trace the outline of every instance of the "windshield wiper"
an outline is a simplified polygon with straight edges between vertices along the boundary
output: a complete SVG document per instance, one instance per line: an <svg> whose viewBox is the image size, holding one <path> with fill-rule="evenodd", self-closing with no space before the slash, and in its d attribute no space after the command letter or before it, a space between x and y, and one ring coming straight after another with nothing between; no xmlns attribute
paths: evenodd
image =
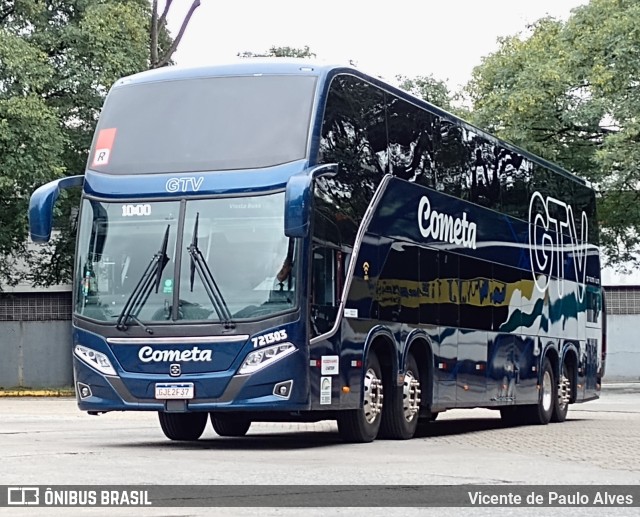
<svg viewBox="0 0 640 517"><path fill-rule="evenodd" d="M154 255L126 302L117 320L116 327L118 330L127 331L127 321L131 319L143 328L148 334L153 334L152 330L144 325L137 317L137 315L148 299L155 286L155 293L158 292L163 271L169 259L166 253L170 228L169 224L166 229L160 250Z"/></svg>
<svg viewBox="0 0 640 517"><path fill-rule="evenodd" d="M225 328L234 328L235 326L231 319L231 315L223 296L203 255L198 247L198 237L199 211L196 216L193 233L192 241L188 249L191 258L190 279L190 289L193 290L195 275L196 270L212 303L213 307L219 318L223 323Z"/></svg>

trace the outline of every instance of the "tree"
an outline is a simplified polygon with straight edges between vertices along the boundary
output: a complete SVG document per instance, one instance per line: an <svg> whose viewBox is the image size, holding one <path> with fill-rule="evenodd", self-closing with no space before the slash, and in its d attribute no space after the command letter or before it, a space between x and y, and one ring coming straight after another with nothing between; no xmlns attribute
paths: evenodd
<svg viewBox="0 0 640 517"><path fill-rule="evenodd" d="M169 62L177 44L170 39L164 22L172 0L167 0L162 15L157 15L157 1L152 5L146 0L5 0L0 9L0 186L6 194L0 199L0 286L14 285L23 277L38 286L66 282L71 276L74 239L72 212L78 201L64 192L57 209L59 233L50 244L33 251L27 245L27 208L30 195L35 188L55 178L81 173L84 169L95 125L107 91L118 78ZM181 35L199 1L194 1L181 29ZM31 268L16 268L18 258L25 260Z"/></svg>
<svg viewBox="0 0 640 517"><path fill-rule="evenodd" d="M244 58L267 57L281 57L304 58L315 58L316 54L310 51L309 45L302 48L296 48L287 46L281 47L272 46L270 49L262 53L257 53L249 51L239 52L236 56Z"/></svg>
<svg viewBox="0 0 640 517"><path fill-rule="evenodd" d="M441 108L449 111L453 111L452 100L452 95L446 83L446 82L436 79L432 76L418 76L411 78L406 76L398 75L396 77L399 87L414 95L424 100Z"/></svg>
<svg viewBox="0 0 640 517"><path fill-rule="evenodd" d="M161 14L159 10L158 0L152 0L152 7L150 29L150 59L149 68L159 68L171 63L171 59L177 48L195 11L201 4L200 0L193 0L189 9L182 22L178 33L173 41L169 37L166 30L166 22L173 0L166 0Z"/></svg>
<svg viewBox="0 0 640 517"><path fill-rule="evenodd" d="M601 225L601 241L608 263L620 266L626 263L639 263L640 227L640 207L638 191L640 184L640 122L640 95L638 84L640 73L640 32L636 27L640 14L640 4L633 0L592 0L589 4L576 9L566 22L545 18L532 25L527 33L501 39L499 51L486 57L476 69L466 90L473 102L473 122L541 156L559 164L592 182L597 189L599 217Z"/></svg>

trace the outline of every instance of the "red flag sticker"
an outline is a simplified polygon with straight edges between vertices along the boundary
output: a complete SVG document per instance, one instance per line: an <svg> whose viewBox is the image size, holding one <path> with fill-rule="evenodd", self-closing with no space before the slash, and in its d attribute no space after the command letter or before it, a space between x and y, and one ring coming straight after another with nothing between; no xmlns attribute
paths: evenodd
<svg viewBox="0 0 640 517"><path fill-rule="evenodd" d="M93 167L107 165L109 161L110 153L115 139L117 128L106 128L99 131L95 148L93 161L92 164Z"/></svg>

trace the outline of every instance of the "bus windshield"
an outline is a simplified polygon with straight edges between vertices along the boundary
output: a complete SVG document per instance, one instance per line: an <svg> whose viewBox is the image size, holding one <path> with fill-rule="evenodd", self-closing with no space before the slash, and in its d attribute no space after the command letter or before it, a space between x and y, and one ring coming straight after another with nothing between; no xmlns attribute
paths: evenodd
<svg viewBox="0 0 640 517"><path fill-rule="evenodd" d="M259 75L186 79L128 84L116 87L110 92L102 112L94 139L88 167L99 172L118 174L164 173L243 169L267 167L295 161L305 157L316 78L311 76Z"/></svg>
<svg viewBox="0 0 640 517"><path fill-rule="evenodd" d="M176 320L187 321L208 321L229 324L237 321L259 319L294 308L296 304L296 244L284 235L284 192L262 196L191 200L187 202L184 218L179 222L179 201L160 202L110 203L87 199L83 201L79 233L76 269L76 314L95 320L110 322L122 329L140 322L145 324Z"/></svg>

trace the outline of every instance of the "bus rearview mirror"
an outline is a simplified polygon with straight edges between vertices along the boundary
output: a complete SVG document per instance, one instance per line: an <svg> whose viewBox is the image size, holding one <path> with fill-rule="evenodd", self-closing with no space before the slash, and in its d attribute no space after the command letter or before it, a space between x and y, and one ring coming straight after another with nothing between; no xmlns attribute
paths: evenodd
<svg viewBox="0 0 640 517"><path fill-rule="evenodd" d="M310 210L313 182L315 178L322 176L334 176L338 171L338 164L333 163L331 164L325 164L309 168L298 174L291 176L287 183L285 195L285 236L292 238L299 238L308 236L310 222Z"/></svg>
<svg viewBox="0 0 640 517"><path fill-rule="evenodd" d="M53 221L53 210L55 203L59 196L61 190L83 186L84 175L77 175L58 179L41 186L31 195L29 207L29 230L32 241L40 243L45 243L49 241L51 236Z"/></svg>

